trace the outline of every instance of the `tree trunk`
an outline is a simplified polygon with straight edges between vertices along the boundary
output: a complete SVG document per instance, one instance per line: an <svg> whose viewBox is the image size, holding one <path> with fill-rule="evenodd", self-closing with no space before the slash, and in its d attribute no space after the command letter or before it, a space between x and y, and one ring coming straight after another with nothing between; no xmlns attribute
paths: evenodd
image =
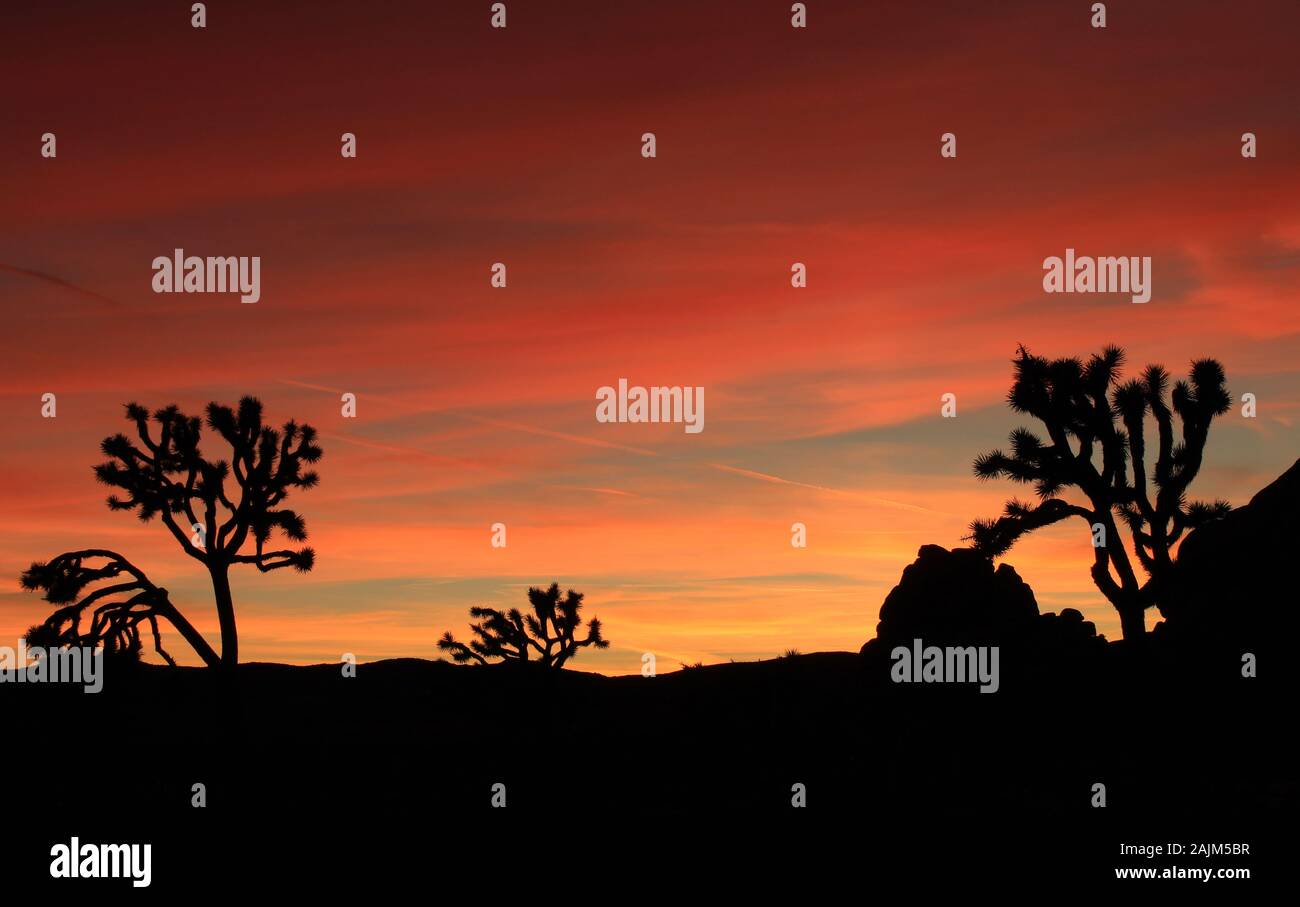
<svg viewBox="0 0 1300 907"><path fill-rule="evenodd" d="M217 563L209 566L214 592L215 602L219 621L221 640L221 665L229 670L238 664L238 642L235 616L228 575L229 564Z"/></svg>
<svg viewBox="0 0 1300 907"><path fill-rule="evenodd" d="M202 659L208 667L217 667L220 663L220 658L207 641L187 619L172 606L166 613L167 618L186 641Z"/></svg>
<svg viewBox="0 0 1300 907"><path fill-rule="evenodd" d="M1124 607L1117 607L1121 618L1121 626L1123 638L1127 641L1139 643L1146 637L1144 609L1139 605L1128 605Z"/></svg>

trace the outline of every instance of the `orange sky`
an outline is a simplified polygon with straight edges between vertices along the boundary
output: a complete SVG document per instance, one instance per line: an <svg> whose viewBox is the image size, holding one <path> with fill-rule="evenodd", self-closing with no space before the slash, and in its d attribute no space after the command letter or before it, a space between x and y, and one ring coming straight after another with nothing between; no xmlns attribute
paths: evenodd
<svg viewBox="0 0 1300 907"><path fill-rule="evenodd" d="M857 647L872 634L881 600L922 543L957 546L971 517L994 515L1016 487L974 482L969 462L1019 423L1001 403L1018 342L1044 355L1084 355L1111 341L1180 373L1193 356L1220 357L1234 394L1256 393L1260 417L1242 420L1236 408L1216 427L1197 495L1241 503L1300 456L1296 364L1300 347L1300 123L1296 115L1298 6L1288 2L1111 3L1108 29L1089 28L1087 3L810 3L810 28L791 30L787 2L612 3L513 0L504 32L488 28L487 4L211 3L207 30L190 29L186 4L150 2L0 13L8 42L0 68L7 113L0 131L0 352L0 574L0 643L48 613L16 580L30 561L91 544L116 548L142 565L216 643L207 578L159 528L107 510L91 473L102 437L122 430L121 403L201 405L256 393L274 420L309 420L323 433L322 486L296 499L319 557L314 573L235 576L243 659L298 662L432 655L443 629L463 630L469 604L523 605L525 587L555 580L583 591L614 645L574 663L585 670L632 672L648 650L667 664ZM1025 541L1007 555L1047 609L1077 606L1113 637L1119 624L1088 578L1088 535L1069 523ZM1153 301L1043 294L1041 260L1070 246L1085 254L1152 256ZM193 254L261 256L263 299L151 293L151 260L180 246ZM623 377L638 385L704 385L706 426L596 424L594 391ZM358 159L339 157L340 133L358 135ZM789 287L791 262L808 264L808 288ZM494 261L509 265L508 289L488 286ZM939 158L942 132L958 135L958 159ZM341 392L358 394L358 418L340 418ZM491 549L489 526L507 523L509 547ZM58 418L39 418L43 392L58 394ZM790 547L793 521L808 524L809 548ZM1239 156L1244 131L1258 134L1259 158ZM41 133L57 134L58 158L39 157ZM939 418L939 396L958 396L958 418ZM638 154L645 131L657 133L658 158Z"/></svg>

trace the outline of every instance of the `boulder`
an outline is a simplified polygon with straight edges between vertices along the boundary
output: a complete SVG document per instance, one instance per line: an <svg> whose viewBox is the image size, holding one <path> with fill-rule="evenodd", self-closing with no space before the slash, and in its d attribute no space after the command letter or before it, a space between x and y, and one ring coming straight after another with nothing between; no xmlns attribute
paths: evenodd
<svg viewBox="0 0 1300 907"><path fill-rule="evenodd" d="M918 638L927 646L999 646L1018 664L1047 663L1069 656L1094 657L1104 648L1105 639L1096 633L1095 625L1070 607L1057 614L1040 612L1033 591L1010 564L995 566L990 558L969 548L948 549L928 544L919 550L917 560L904 569L901 579L882 603L876 637L862 646L862 654L875 663L896 646L909 646Z"/></svg>
<svg viewBox="0 0 1300 907"><path fill-rule="evenodd" d="M1293 562L1300 545L1300 465L1299 460L1277 479L1255 495L1248 504L1230 512L1223 518L1192 531L1181 543L1169 591L1159 606L1166 623L1159 628L1163 635L1176 639L1191 639L1235 646L1264 647L1289 644L1300 629L1300 609L1296 601L1296 569Z"/></svg>
<svg viewBox="0 0 1300 907"><path fill-rule="evenodd" d="M919 550L917 560L905 568L899 583L887 596L880 610L876 637L891 644L919 638L935 644L994 645L1022 635L1039 619L1039 609L1032 590L1007 563L994 568L991 559L971 549L948 550L936 545L926 545Z"/></svg>

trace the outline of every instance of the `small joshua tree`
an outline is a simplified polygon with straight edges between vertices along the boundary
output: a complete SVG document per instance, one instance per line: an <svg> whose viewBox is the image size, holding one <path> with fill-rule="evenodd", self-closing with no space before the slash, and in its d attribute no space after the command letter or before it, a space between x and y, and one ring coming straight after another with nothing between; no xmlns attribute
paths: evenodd
<svg viewBox="0 0 1300 907"><path fill-rule="evenodd" d="M1094 540L1093 582L1119 612L1124 639L1141 640L1145 633L1144 610L1160 603L1173 569L1172 549L1187 531L1228 513L1227 502L1187 502L1186 490L1199 472L1211 422L1231 406L1222 366L1212 358L1193 362L1188 380L1176 382L1168 394L1169 376L1160 365L1148 365L1140 379L1119 382L1125 353L1113 345L1084 363L1076 358L1049 360L1031 354L1022 346L1015 361L1015 380L1007 399L1013 411L1033 416L1046 426L1046 440L1023 427L1010 434L1011 454L996 449L975 459L974 472L981 480L1002 477L1034 486L1038 503L1010 500L1000 518L973 521L969 537L976 549L992 557L1003 554L1026 533L1076 516L1086 521ZM1129 528L1133 552L1147 579L1139 580L1114 520L1116 516ZM1145 432L1148 416L1156 427L1156 457L1149 476ZM1084 506L1059 497L1066 488L1076 488L1089 502ZM1175 416L1181 427L1181 440L1175 440Z"/></svg>
<svg viewBox="0 0 1300 907"><path fill-rule="evenodd" d="M118 553L99 548L61 554L50 562L33 564L20 578L24 590L45 592L46 601L60 606L43 623L31 627L24 636L29 645L49 648L102 646L107 654L138 658L142 647L140 632L142 623L152 631L155 651L173 666L175 661L162 645L158 618L171 622L209 666L219 664L219 657L203 637L172 604L165 589L155 586L144 574ZM90 626L82 626L88 616Z"/></svg>
<svg viewBox="0 0 1300 907"><path fill-rule="evenodd" d="M466 644L456 641L449 630L439 641L438 646L458 662L474 661L487 665L490 659L500 659L500 663L525 663L533 660L545 667L559 669L583 647L608 648L609 642L603 638L600 619L592 618L587 624L587 636L580 640L574 634L583 624L579 615L584 594L569 590L562 599L558 583L553 583L548 589L530 588L528 594L533 613L525 615L515 608L505 612L483 607L470 607L470 616L479 620L470 627L476 638Z"/></svg>
<svg viewBox="0 0 1300 907"><path fill-rule="evenodd" d="M143 523L158 517L187 555L203 564L211 578L221 637L219 656L140 569L115 552L95 548L62 554L47 563L34 563L21 579L25 589L45 591L48 602L65 605L32 631L39 639L57 639L62 644L121 646L124 651L139 651L139 626L145 622L154 632L156 649L170 662L158 639L157 618L169 620L208 665L234 666L238 661L238 639L228 570L235 564L251 564L264 573L289 566L304 573L312 568L315 554L311 548L265 550L273 532L278 531L292 541L304 541L307 535L303 518L281 505L293 489L310 489L318 483L318 474L303 467L321 458L314 428L289 421L279 431L263 423L261 402L252 397L241 398L237 410L213 402L206 407L206 423L230 448L230 460L209 458L200 449L203 421L170 406L151 413L136 403L126 405L126 417L135 425L135 440L122 433L103 440L101 450L110 459L94 468L98 481L126 492L107 499L110 510L134 510ZM78 601L81 592L103 580L130 577L127 581L97 588ZM81 617L93 603L89 630L82 631Z"/></svg>

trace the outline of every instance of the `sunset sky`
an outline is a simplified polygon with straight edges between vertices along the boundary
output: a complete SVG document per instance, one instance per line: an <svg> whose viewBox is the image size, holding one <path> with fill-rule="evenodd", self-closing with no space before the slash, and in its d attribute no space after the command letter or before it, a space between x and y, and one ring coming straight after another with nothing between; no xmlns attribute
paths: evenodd
<svg viewBox="0 0 1300 907"><path fill-rule="evenodd" d="M525 606L525 588L555 581L582 591L613 645L574 661L574 668L624 674L654 651L662 671L689 664L858 647L874 633L880 603L923 543L958 546L971 518L994 515L1022 487L974 480L969 463L1022 422L1003 404L1017 343L1045 356L1087 355L1110 341L1182 375L1192 357L1219 357L1233 394L1258 396L1256 420L1234 408L1215 426L1196 496L1241 504L1300 457L1300 61L1296 2L1111 2L1107 29L1089 27L1089 2L809 3L809 28L790 28L790 3L507 0L508 28L489 28L489 3L212 2L206 30L190 28L189 2L5 4L0 143L0 646L50 611L16 581L30 562L87 545L115 548L140 565L217 645L208 576L157 526L108 509L92 474L101 438L127 429L121 404L202 406L255 393L273 421L307 420L322 433L321 487L294 498L319 557L313 573L234 571L242 659L299 663L435 655L438 635L465 631L468 605ZM1075 606L1114 639L1119 621L1090 581L1087 527L1071 522L1028 538L1007 555L1046 611ZM245 306L233 295L154 295L150 261L179 247L189 254L262 257L262 301ZM1044 294L1042 260L1070 247L1082 254L1152 256L1153 299ZM634 384L704 386L705 429L595 422L595 391L622 378ZM495 261L508 264L508 289L488 285ZM942 133L957 134L958 158L939 157ZM1258 158L1242 159L1241 133L1258 135ZM507 524L508 548L489 546L492 523ZM807 263L808 288L790 287L794 261ZM958 418L940 418L942 394L957 394ZM340 416L341 393L358 395L357 418ZM339 156L343 132L357 135L357 159ZM808 548L790 546L794 521L808 525ZM58 418L40 418L44 392L57 394ZM44 132L57 134L57 159L39 155ZM656 133L657 158L640 156L642 133ZM173 632L172 653L198 663Z"/></svg>

